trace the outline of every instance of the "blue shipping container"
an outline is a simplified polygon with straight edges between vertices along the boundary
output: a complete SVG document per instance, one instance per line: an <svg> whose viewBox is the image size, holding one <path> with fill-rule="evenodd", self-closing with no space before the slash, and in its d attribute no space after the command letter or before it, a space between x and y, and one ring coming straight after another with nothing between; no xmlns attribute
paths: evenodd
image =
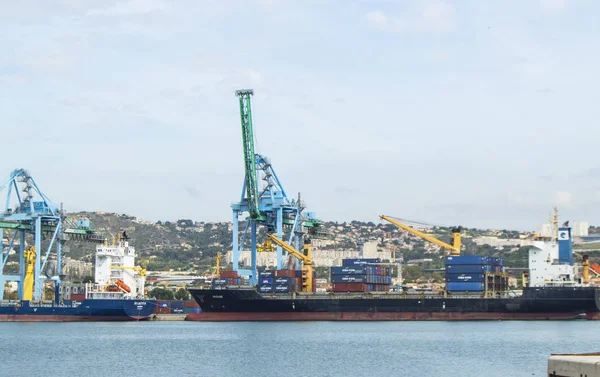
<svg viewBox="0 0 600 377"><path fill-rule="evenodd" d="M294 280L295 280L294 278L278 277L273 279L273 283L277 285L288 284L289 284Z"/></svg>
<svg viewBox="0 0 600 377"><path fill-rule="evenodd" d="M463 273L463 274L458 273L456 274L446 274L446 281L449 282L481 282L485 281L485 275L481 274L467 274Z"/></svg>
<svg viewBox="0 0 600 377"><path fill-rule="evenodd" d="M341 275L356 274L365 274L365 270L363 267L357 266L342 266L340 267L331 267L331 273L332 275L337 274Z"/></svg>
<svg viewBox="0 0 600 377"><path fill-rule="evenodd" d="M274 289L275 292L290 292L291 290L291 286L290 286L284 285L286 286L275 286Z"/></svg>
<svg viewBox="0 0 600 377"><path fill-rule="evenodd" d="M264 293L273 292L273 286L267 285L263 285L265 286L260 286L259 285L258 290L260 293Z"/></svg>
<svg viewBox="0 0 600 377"><path fill-rule="evenodd" d="M229 283L229 279L221 278L217 278L219 279L213 279L213 284L218 285L228 284Z"/></svg>
<svg viewBox="0 0 600 377"><path fill-rule="evenodd" d="M273 276L274 272L271 270L266 270L258 273L258 277L261 278L269 278Z"/></svg>
<svg viewBox="0 0 600 377"><path fill-rule="evenodd" d="M445 260L445 264L451 264L458 265L456 264L477 265L485 265L489 264L489 257L481 256L448 256Z"/></svg>
<svg viewBox="0 0 600 377"><path fill-rule="evenodd" d="M273 283L273 278L260 278L258 281L258 285L272 285Z"/></svg>
<svg viewBox="0 0 600 377"><path fill-rule="evenodd" d="M368 259L343 259L342 261L342 265L345 266L357 266L364 265L370 263L379 263L382 261L378 258L370 258Z"/></svg>
<svg viewBox="0 0 600 377"><path fill-rule="evenodd" d="M330 280L334 283L361 283L366 282L366 276L364 275L332 275Z"/></svg>
<svg viewBox="0 0 600 377"><path fill-rule="evenodd" d="M179 309L184 307L184 302L182 301L174 301L172 302L171 303L171 308L175 309L175 308Z"/></svg>
<svg viewBox="0 0 600 377"><path fill-rule="evenodd" d="M484 283L474 282L450 282L446 283L446 290L451 291L460 291L464 292L466 291L475 292L484 291L485 287Z"/></svg>
<svg viewBox="0 0 600 377"><path fill-rule="evenodd" d="M491 266L481 265L446 265L445 269L446 273L478 273L491 272L492 268Z"/></svg>

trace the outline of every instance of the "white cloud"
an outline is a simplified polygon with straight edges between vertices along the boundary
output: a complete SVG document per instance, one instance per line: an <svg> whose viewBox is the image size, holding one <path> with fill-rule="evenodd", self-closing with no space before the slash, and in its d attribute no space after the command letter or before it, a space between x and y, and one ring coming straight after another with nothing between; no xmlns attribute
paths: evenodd
<svg viewBox="0 0 600 377"><path fill-rule="evenodd" d="M541 7L547 10L561 10L567 7L567 0L540 0L540 3Z"/></svg>
<svg viewBox="0 0 600 377"><path fill-rule="evenodd" d="M88 14L96 14L117 16L139 14L166 10L168 7L167 3L160 0L129 0L127 1L122 1L112 6L104 8L90 10Z"/></svg>
<svg viewBox="0 0 600 377"><path fill-rule="evenodd" d="M367 20L371 23L379 27L382 27L388 24L388 17L382 11L378 10L375 11L367 12L366 16Z"/></svg>
<svg viewBox="0 0 600 377"><path fill-rule="evenodd" d="M366 14L367 20L373 25L383 30L394 32L448 32L453 30L456 26L456 22L454 14L454 9L452 5L440 0L426 0L421 2L421 6L415 9L408 10L397 17L388 17L383 11L379 10L372 11Z"/></svg>
<svg viewBox="0 0 600 377"><path fill-rule="evenodd" d="M68 68L73 62L73 58L65 55L55 54L54 55L50 55L38 57L32 59L26 62L27 65L41 69L54 71L61 70Z"/></svg>
<svg viewBox="0 0 600 377"><path fill-rule="evenodd" d="M431 1L426 4L422 10L420 22L422 27L432 30L449 31L455 28L454 11L452 5L441 1Z"/></svg>
<svg viewBox="0 0 600 377"><path fill-rule="evenodd" d="M570 192L566 191L558 191L553 193L553 199L554 205L561 206L567 206L571 204L572 202L572 195Z"/></svg>
<svg viewBox="0 0 600 377"><path fill-rule="evenodd" d="M254 0L255 3L260 6L266 8L271 8L279 4L279 0Z"/></svg>

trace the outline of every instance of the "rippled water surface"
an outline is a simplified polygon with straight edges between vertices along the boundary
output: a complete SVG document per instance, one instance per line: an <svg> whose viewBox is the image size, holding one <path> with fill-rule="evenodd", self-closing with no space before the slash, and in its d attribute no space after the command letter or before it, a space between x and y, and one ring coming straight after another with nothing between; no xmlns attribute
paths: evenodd
<svg viewBox="0 0 600 377"><path fill-rule="evenodd" d="M311 377L318 376L487 376L545 376L548 356L553 353L590 352L600 350L596 332L598 322L575 321L563 322L295 322L237 323L159 322L132 323L0 323L2 365L0 376L70 376L149 376L211 376Z"/></svg>

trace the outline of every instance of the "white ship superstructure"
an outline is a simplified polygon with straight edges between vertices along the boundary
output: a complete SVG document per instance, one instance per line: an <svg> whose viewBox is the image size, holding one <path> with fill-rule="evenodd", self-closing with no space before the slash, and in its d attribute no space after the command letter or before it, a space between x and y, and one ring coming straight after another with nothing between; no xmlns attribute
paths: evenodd
<svg viewBox="0 0 600 377"><path fill-rule="evenodd" d="M136 255L134 247L129 245L127 236L124 231L118 238L116 244L109 246L106 244L97 246L95 260L95 284L86 284L86 298L144 298L145 294L144 289L146 278L146 270L134 264Z"/></svg>
<svg viewBox="0 0 600 377"><path fill-rule="evenodd" d="M572 231L566 221L560 228L558 225L558 215L556 207L551 218L551 224L546 224L546 232L542 234L535 234L530 246L529 253L529 287L536 287L561 286L585 286L589 285L584 276L579 270L579 267L573 263L573 238Z"/></svg>

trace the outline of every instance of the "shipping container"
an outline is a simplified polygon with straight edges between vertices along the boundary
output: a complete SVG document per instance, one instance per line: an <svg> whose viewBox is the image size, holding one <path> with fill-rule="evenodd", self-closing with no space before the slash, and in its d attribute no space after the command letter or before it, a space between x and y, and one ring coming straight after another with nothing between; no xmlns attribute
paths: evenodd
<svg viewBox="0 0 600 377"><path fill-rule="evenodd" d="M185 314L194 313L201 313L200 308L184 308L184 312Z"/></svg>
<svg viewBox="0 0 600 377"><path fill-rule="evenodd" d="M485 280L485 275L483 274L467 274L463 273L463 274L458 273L456 274L446 274L446 281L449 282L484 282Z"/></svg>
<svg viewBox="0 0 600 377"><path fill-rule="evenodd" d="M183 314L184 312L184 308L182 307L180 308L171 308L171 313L176 314Z"/></svg>
<svg viewBox="0 0 600 377"><path fill-rule="evenodd" d="M482 265L446 265L445 269L446 273L477 273L492 272L492 266Z"/></svg>
<svg viewBox="0 0 600 377"><path fill-rule="evenodd" d="M86 298L85 294L75 294L71 293L70 296L70 300L84 300Z"/></svg>
<svg viewBox="0 0 600 377"><path fill-rule="evenodd" d="M290 285L277 285L279 286L275 286L274 289L275 292L291 292L291 290L292 290Z"/></svg>
<svg viewBox="0 0 600 377"><path fill-rule="evenodd" d="M481 256L448 256L445 260L445 264L451 264L458 265L456 264L475 265L485 265L489 264L489 257Z"/></svg>
<svg viewBox="0 0 600 377"><path fill-rule="evenodd" d="M276 285L278 285L291 284L295 279L296 278L279 277L273 279L273 283Z"/></svg>
<svg viewBox="0 0 600 377"><path fill-rule="evenodd" d="M484 291L485 287L485 283L475 282L447 282L446 285L446 290L450 291L463 292L467 291L474 292Z"/></svg>
<svg viewBox="0 0 600 377"><path fill-rule="evenodd" d="M331 278L331 282L334 283L362 283L366 282L366 276L364 275L332 275Z"/></svg>
<svg viewBox="0 0 600 377"><path fill-rule="evenodd" d="M342 266L356 266L365 265L371 263L381 263L381 262L380 258L366 258L368 259L362 258L358 258L360 259L343 259L342 262Z"/></svg>
<svg viewBox="0 0 600 377"><path fill-rule="evenodd" d="M269 285L258 286L258 291L261 293L269 293L274 291L273 286Z"/></svg>
<svg viewBox="0 0 600 377"><path fill-rule="evenodd" d="M272 285L273 283L273 278L260 278L258 281L258 285L260 286L265 285Z"/></svg>
<svg viewBox="0 0 600 377"><path fill-rule="evenodd" d="M258 272L258 277L261 278L268 278L273 277L274 271L270 270L264 270L266 271L262 271Z"/></svg>
<svg viewBox="0 0 600 377"><path fill-rule="evenodd" d="M331 275L338 274L340 275L357 274L361 275L366 274L365 269L364 267L358 266L342 266L340 267L331 267Z"/></svg>
<svg viewBox="0 0 600 377"><path fill-rule="evenodd" d="M390 267L382 266L374 266L366 265L365 268L366 273L370 275L378 275L385 276L390 275L392 271Z"/></svg>
<svg viewBox="0 0 600 377"><path fill-rule="evenodd" d="M334 283L332 286L332 291L335 292L364 292L366 289L366 284L362 283Z"/></svg>
<svg viewBox="0 0 600 377"><path fill-rule="evenodd" d="M275 277L292 277L290 278L296 277L296 270L276 270L274 274Z"/></svg>
<svg viewBox="0 0 600 377"><path fill-rule="evenodd" d="M179 308L183 309L184 307L184 301L172 301L171 304L171 308L174 309L174 308L181 309Z"/></svg>
<svg viewBox="0 0 600 377"><path fill-rule="evenodd" d="M213 279L213 285L219 285L230 284L229 279L223 278L216 278L218 279Z"/></svg>
<svg viewBox="0 0 600 377"><path fill-rule="evenodd" d="M158 301L157 303L159 308L171 308L171 302L169 301Z"/></svg>
<svg viewBox="0 0 600 377"><path fill-rule="evenodd" d="M221 278L239 278L238 272L237 271L229 270L221 270L219 276Z"/></svg>

